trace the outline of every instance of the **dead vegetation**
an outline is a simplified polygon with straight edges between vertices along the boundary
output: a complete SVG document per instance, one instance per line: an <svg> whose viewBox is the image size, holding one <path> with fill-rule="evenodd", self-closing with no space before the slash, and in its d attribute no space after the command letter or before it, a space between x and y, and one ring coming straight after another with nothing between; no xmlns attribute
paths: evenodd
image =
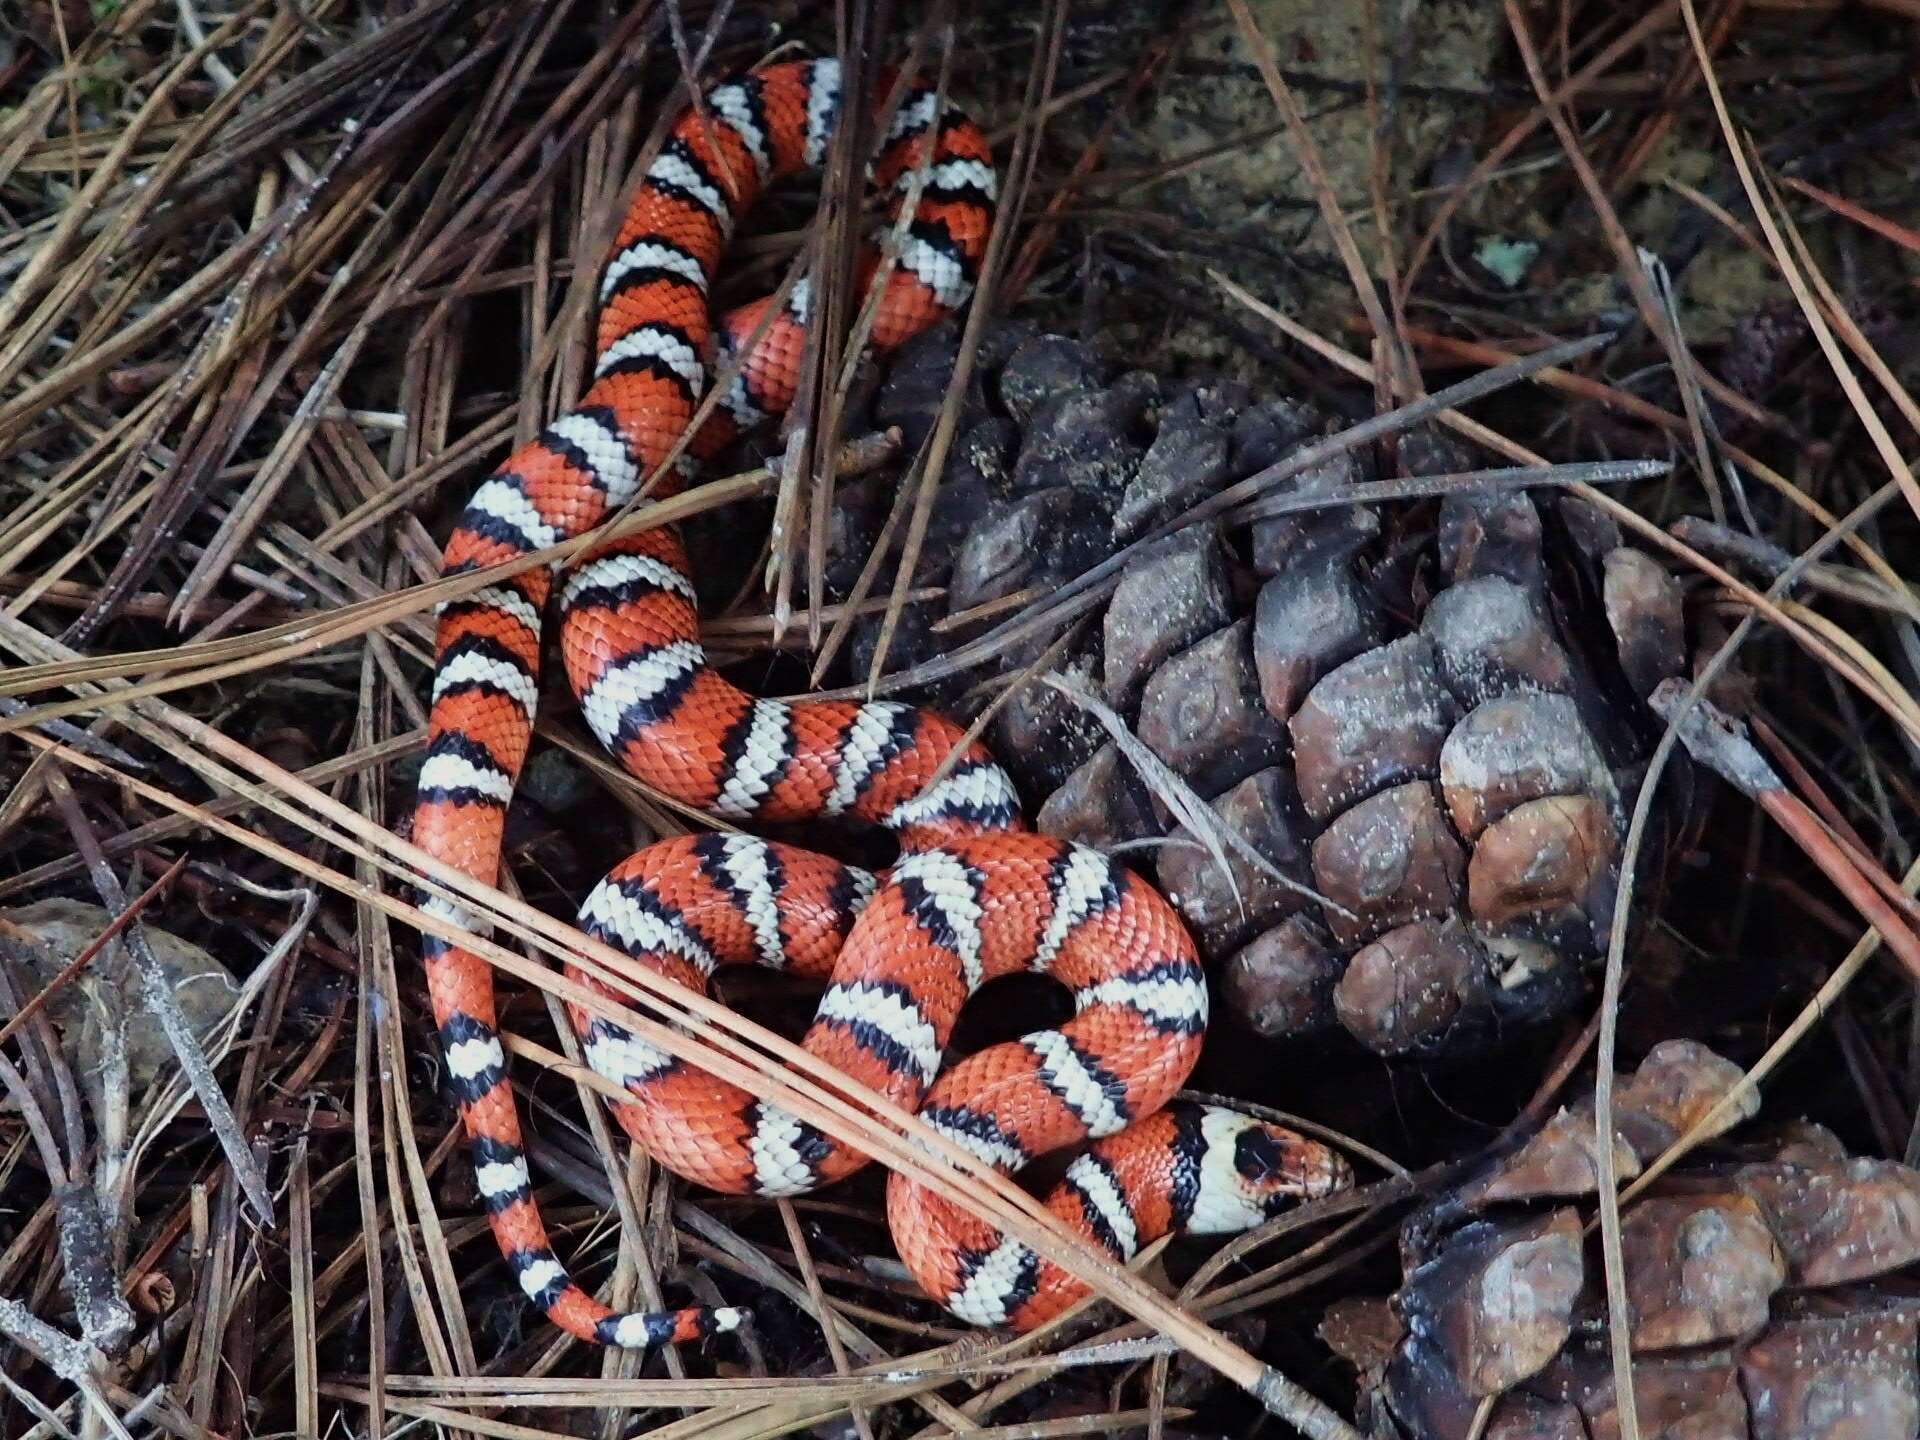
<svg viewBox="0 0 1920 1440"><path fill-rule="evenodd" d="M1607 1394L1609 1435L1662 1434L1664 1389L1633 1383L1635 1201L1750 1109L1821 1122L1852 1155L1920 1163L1915 534L1913 83L1911 7L1821 0L1507 1L1475 75L1431 76L1415 65L1457 6L1352 6L1348 50L1322 58L1294 4L1046 4L1024 19L860 5L368 6L9 0L0 15L0 1001L0 1326L7 1434L393 1433L424 1423L467 1434L1204 1434L1249 1429L1352 1437L1355 1371L1314 1335L1330 1302L1396 1291L1401 1224L1574 1107L1589 1136L1629 1127L1625 1074L1662 1040L1704 1040L1732 1064L1715 1102L1647 1145L1592 1145L1586 1389ZM726 272L733 299L813 274L825 298L799 406L776 452L643 512L720 530L735 565L711 632L754 685L890 693L951 679L974 716L1037 689L1147 548L1205 521L1279 517L1301 456L1184 503L1083 573L980 600L930 658L908 654L916 607L948 601L923 575L978 348L995 313L1028 313L1148 370L1209 360L1351 423L1325 446L1387 459L1383 476L1338 493L1430 521L1445 487L1400 473L1395 447L1428 421L1469 444L1477 478L1567 486L1680 585L1687 647L1623 820L1611 939L1576 1007L1494 1053L1434 1066L1386 1063L1354 1046L1288 1049L1222 1021L1202 1080L1332 1126L1364 1183L1210 1252L1180 1244L1123 1273L1054 1233L1024 1193L807 1060L779 1034L811 1001L751 977L724 990L767 1024L641 980L561 919L618 855L699 824L607 764L555 690L509 836L511 895L429 868L404 839L435 603L490 578L437 579L438 537L484 467L581 391L596 258L688 82L769 57L797 31L869 85L880 57L919 65L987 122L1005 178L986 282L922 445L897 455L864 430L860 296L847 294L864 137L844 126L823 189L774 196ZM1101 1299L1035 1337L971 1334L909 1293L868 1183L775 1207L685 1192L618 1146L556 1007L573 998L910 1171L1087 1275ZM421 878L484 917L514 1000L505 1016L544 1205L578 1271L619 1301L684 1296L756 1307L744 1340L637 1365L556 1339L527 1313L491 1246L436 1064L415 961ZM850 476L887 463L899 478L871 551L836 588L829 537ZM1285 149L1294 187L1247 209L1191 177L1265 153ZM1225 134L1166 126L1168 112L1231 83L1262 106ZM1415 110L1446 103L1455 145L1413 149ZM1148 767L1160 799L1204 833L1200 795ZM1732 757L1702 719L1711 700L1758 742ZM563 955L628 998L612 1007L559 975ZM1330 140L1358 111L1357 149Z"/></svg>

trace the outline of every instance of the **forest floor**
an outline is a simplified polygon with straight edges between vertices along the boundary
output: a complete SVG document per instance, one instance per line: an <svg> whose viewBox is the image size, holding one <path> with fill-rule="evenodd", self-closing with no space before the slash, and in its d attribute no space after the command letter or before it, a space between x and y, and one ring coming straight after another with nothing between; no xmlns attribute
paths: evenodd
<svg viewBox="0 0 1920 1440"><path fill-rule="evenodd" d="M422 1423L478 1435L1074 1434L1419 1433L1405 1384L1457 1384L1507 1315L1446 1318L1477 1332L1409 1382L1406 1321L1434 1300L1403 1282L1448 1206L1564 1106L1599 1105L1665 1042L1696 1042L1684 1072L1725 1110L1678 1109L1609 1165L1673 1164L1758 1104L1769 1137L1712 1164L1883 1162L1887 1212L1919 1236L1920 948L1920 484L1913 479L1920 296L1920 13L1906 0L1473 0L980 5L909 32L919 6L777 4L541 4L0 0L0 1015L0 1434L397 1434ZM614 856L704 823L606 762L552 676L506 837L510 892L470 898L493 927L513 1072L545 1213L580 1274L623 1299L751 1305L746 1335L638 1362L559 1339L525 1304L491 1242L422 991L408 816L422 755L440 547L485 469L573 402L591 373L592 279L626 191L685 89L796 48L916 59L979 119L1001 164L1007 218L982 305L1070 339L1108 368L1300 400L1337 431L1582 336L1610 340L1472 402L1476 464L1549 467L1646 460L1660 477L1608 489L1685 598L1685 680L1753 727L1773 785L1719 781L1638 711L1647 809L1611 933L1554 1017L1495 1047L1390 1060L1347 1041L1271 1042L1228 1001L1197 1083L1317 1121L1354 1158L1359 1187L1300 1207L1227 1252L1182 1241L1059 1326L1020 1340L970 1331L918 1295L887 1240L879 1172L794 1203L712 1197L628 1154L580 1067L548 960L582 954L570 917ZM856 644L807 611L829 547L772 514L808 515L814 474L763 463L780 440L672 502L733 589L709 637L736 672L792 691L875 681L920 659L874 646L923 595L879 565ZM1827 1296L1777 1223L1786 1291L1739 1324L1740 1416L1700 1435L1746 1435L1760 1355L1794 1306L1895 1317L1912 1352L1911 1267L1878 1289ZM803 252L843 255L858 225L813 226L819 187L781 187L741 233L718 298L767 294ZM1627 1313L1614 1189L1575 1206L1593 1234L1586 1284L1564 1299L1607 1387L1631 1361L1603 1338ZM895 1166L973 1191L980 1213L1025 1234L1030 1215L870 1116L837 1119ZM1598 1380L1527 1398L1599 1433L1662 1434L1672 1394L1596 1402ZM774 1085L794 1071L753 1026L698 1041ZM753 980L722 991L792 1037L811 999ZM1494 1407L1509 1378L1474 1391L1464 1413L1487 1434L1577 1435ZM1919 1418L1912 1371L1874 1358L1844 1380ZM816 455L863 440L848 411L812 439ZM1433 506L1383 543L1426 544ZM1034 651L994 659L1027 684Z"/></svg>

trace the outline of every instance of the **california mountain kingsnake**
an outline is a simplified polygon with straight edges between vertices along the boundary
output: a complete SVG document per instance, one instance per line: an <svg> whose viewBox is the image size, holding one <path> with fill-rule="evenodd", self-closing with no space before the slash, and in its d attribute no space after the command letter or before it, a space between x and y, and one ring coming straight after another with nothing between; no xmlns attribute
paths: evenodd
<svg viewBox="0 0 1920 1440"><path fill-rule="evenodd" d="M1025 833L1011 780L977 743L928 786L963 736L946 719L903 705L754 700L706 663L685 552L673 530L660 527L603 547L561 579L560 636L566 671L591 729L635 776L680 800L729 818L777 821L846 814L891 828L903 857L881 880L810 852L741 835L712 834L657 843L621 864L585 901L582 926L658 972L699 988L716 965L757 961L828 982L805 1046L1003 1169L1095 1136L1047 1203L1068 1224L1122 1258L1169 1229L1244 1229L1291 1197L1336 1186L1344 1164L1323 1146L1228 1111L1168 1102L1196 1060L1208 1012L1204 977L1190 937L1163 897L1096 851ZM602 279L594 382L579 406L509 457L478 489L447 544L443 574L485 567L586 532L633 496L690 424L714 346L707 294L734 223L766 181L820 164L841 105L837 61L783 63L722 83L677 122L628 209ZM536 567L441 608L428 751L420 777L413 838L431 855L488 885L497 879L505 811L531 740L549 572ZM638 1348L734 1329L744 1312L723 1308L617 1315L574 1284L552 1249L533 1197L485 960L431 936L423 944L431 1002L494 1233L525 1294L570 1334ZM667 1055L603 1019L574 1013L590 1064L634 1097L614 1110L631 1136L674 1172L722 1191L789 1196L847 1175L866 1162L811 1126ZM980 128L918 87L899 103L872 175L897 214L917 182L920 193L871 332L878 348L896 345L967 302L990 228L995 174ZM897 1174L888 1185L888 1212L903 1259L927 1291L970 1322L1031 1327L1085 1292L1077 1280ZM1028 965L1070 988L1078 1012L1067 1025L988 1048L935 1077L959 1007L981 982ZM809 294L800 282L689 451L709 456L742 426L786 410L797 383ZM764 300L724 319L736 344L756 328ZM441 916L468 924L459 906L429 900Z"/></svg>

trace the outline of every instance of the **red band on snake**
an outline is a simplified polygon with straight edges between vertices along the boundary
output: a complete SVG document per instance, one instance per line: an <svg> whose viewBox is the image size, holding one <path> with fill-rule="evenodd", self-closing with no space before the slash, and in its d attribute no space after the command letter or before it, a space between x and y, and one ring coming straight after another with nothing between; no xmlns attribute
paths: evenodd
<svg viewBox="0 0 1920 1440"><path fill-rule="evenodd" d="M1094 1138L1047 1203L1070 1227L1122 1258L1169 1229L1243 1229L1291 1198L1340 1184L1345 1168L1325 1147L1225 1110L1168 1103L1196 1061L1208 1011L1204 978L1190 937L1162 896L1098 852L1024 832L1011 780L950 721L906 705L757 701L711 668L699 643L695 593L678 536L662 527L601 548L562 579L560 634L566 671L591 729L633 774L674 797L728 818L776 821L845 814L891 828L904 857L881 881L821 856L741 835L710 835L653 845L619 866L587 899L581 924L644 964L698 988L718 964L761 962L828 982L805 1048L920 1115L957 1143L1009 1171L1050 1150ZM579 406L508 458L477 490L446 548L444 574L484 567L586 532L631 498L689 426L716 350L744 341L765 314L765 300L725 317L716 347L707 296L734 222L768 180L819 165L841 106L836 62L785 63L722 83L678 121L630 205L602 279L594 382ZM446 606L440 614L429 745L413 824L416 843L479 881L497 880L505 812L530 742L549 573L535 569ZM576 1286L553 1250L533 1198L485 960L430 936L423 947L433 1009L495 1235L524 1292L562 1329L593 1342L644 1348L734 1329L744 1312L727 1308L617 1314ZM634 1097L614 1110L632 1138L677 1174L723 1191L788 1196L843 1177L865 1162L827 1135L595 1017L574 1014L591 1065ZM981 130L922 87L905 95L884 138L872 182L911 215L872 328L876 347L895 346L967 302L991 227L994 174ZM1032 1327L1085 1293L1077 1281L921 1187L893 1176L887 1206L902 1257L930 1295L976 1323ZM1068 986L1078 1011L1067 1025L992 1047L938 1073L960 1005L985 980L1024 966ZM721 406L687 448L697 460L793 400L810 300L804 279L762 334Z"/></svg>

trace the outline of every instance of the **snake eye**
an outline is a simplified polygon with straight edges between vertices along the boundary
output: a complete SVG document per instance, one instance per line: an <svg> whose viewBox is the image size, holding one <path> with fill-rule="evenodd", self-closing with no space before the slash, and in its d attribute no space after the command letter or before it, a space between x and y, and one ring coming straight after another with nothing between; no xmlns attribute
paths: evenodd
<svg viewBox="0 0 1920 1440"><path fill-rule="evenodd" d="M1259 1185L1280 1177L1285 1167L1285 1153L1280 1143L1268 1128L1255 1124L1243 1130L1236 1139L1234 1160L1236 1171L1249 1182Z"/></svg>

